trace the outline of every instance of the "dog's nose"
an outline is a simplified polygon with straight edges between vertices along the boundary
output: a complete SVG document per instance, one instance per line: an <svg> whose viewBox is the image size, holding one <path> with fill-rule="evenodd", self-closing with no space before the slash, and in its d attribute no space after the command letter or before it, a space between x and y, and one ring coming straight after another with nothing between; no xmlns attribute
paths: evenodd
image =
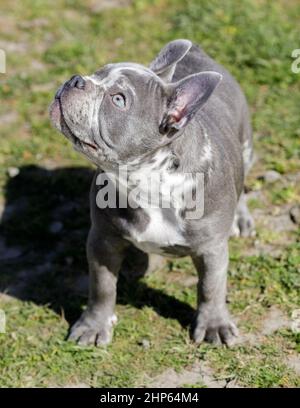
<svg viewBox="0 0 300 408"><path fill-rule="evenodd" d="M84 89L86 81L85 82L84 78L79 75L73 75L70 80L65 83L60 87L56 93L55 98L58 99L60 98L64 90L68 89L69 88L73 88Z"/></svg>
<svg viewBox="0 0 300 408"><path fill-rule="evenodd" d="M69 80L68 85L70 88L75 87L79 89L84 89L85 85L85 81L83 77L79 75L75 75Z"/></svg>

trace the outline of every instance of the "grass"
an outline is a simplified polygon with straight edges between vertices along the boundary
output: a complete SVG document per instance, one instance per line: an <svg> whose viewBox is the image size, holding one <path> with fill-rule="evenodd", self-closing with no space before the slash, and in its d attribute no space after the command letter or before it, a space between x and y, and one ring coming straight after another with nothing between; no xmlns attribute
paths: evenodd
<svg viewBox="0 0 300 408"><path fill-rule="evenodd" d="M243 343L231 350L204 345L198 348L189 341L188 322L196 303L196 287L185 284L195 273L189 259L171 261L165 268L133 285L121 278L117 310L119 320L112 345L105 349L89 347L82 348L65 341L68 326L79 314L87 298L75 287L86 269L84 244L89 222L87 199L92 169L49 124L48 106L58 85L74 73L88 74L107 62L129 60L147 64L167 41L177 38L188 38L198 43L237 77L247 96L251 107L258 160L248 180L249 189L260 194L251 200L252 209L274 213L300 202L299 179L295 178L299 172L299 76L291 71L291 51L299 46L299 4L293 0L272 2L265 0L222 1L137 0L125 8L113 8L98 12L93 11L92 1L57 0L55 8L51 2L34 0L12 1L1 4L0 47L7 51L7 75L0 74L1 107L0 170L1 202L6 203L0 232L8 245L21 249L20 257L1 261L0 287L13 291L14 298L0 297L0 306L7 315L7 333L0 335L0 386L16 387L39 386L63 386L83 383L93 387L139 386L147 384L151 378L171 367L178 371L190 366L197 360L203 360L213 368L216 378L235 379L240 385L254 387L300 387L300 377L287 365L286 356L299 354L299 336L287 328L282 328L267 336L259 335L263 323L271 307L277 307L289 317L299 307L299 235L294 231L277 232L269 225L258 225L258 237L250 240L232 240L229 279L229 306L234 316L238 317L241 332L260 336L254 344ZM268 169L279 171L283 179L269 184L256 178ZM280 253L247 254L255 246L255 239L262 245L275 245ZM48 227L58 220L62 222L62 233L53 234ZM10 166L19 167L18 177L10 178L7 171ZM201 382L182 386L204 386ZM143 346L145 338L149 343L149 349Z"/></svg>

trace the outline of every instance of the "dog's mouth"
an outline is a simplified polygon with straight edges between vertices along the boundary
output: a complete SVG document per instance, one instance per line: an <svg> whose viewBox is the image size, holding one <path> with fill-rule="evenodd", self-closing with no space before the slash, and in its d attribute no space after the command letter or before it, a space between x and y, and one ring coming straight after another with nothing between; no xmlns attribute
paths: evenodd
<svg viewBox="0 0 300 408"><path fill-rule="evenodd" d="M55 98L50 108L50 116L53 123L55 127L69 139L70 139L76 148L83 151L87 148L88 150L99 151L99 146L95 143L85 141L77 137L72 131L64 118L63 111L61 104L60 98Z"/></svg>

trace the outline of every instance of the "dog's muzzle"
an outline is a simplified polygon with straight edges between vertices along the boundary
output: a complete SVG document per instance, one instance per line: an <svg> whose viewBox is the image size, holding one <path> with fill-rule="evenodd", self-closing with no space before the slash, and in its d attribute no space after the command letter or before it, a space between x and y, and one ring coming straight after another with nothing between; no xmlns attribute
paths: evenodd
<svg viewBox="0 0 300 408"><path fill-rule="evenodd" d="M70 80L66 82L60 87L56 93L55 97L56 99L60 99L61 96L65 89L75 88L84 90L86 82L82 76L78 75L73 75Z"/></svg>

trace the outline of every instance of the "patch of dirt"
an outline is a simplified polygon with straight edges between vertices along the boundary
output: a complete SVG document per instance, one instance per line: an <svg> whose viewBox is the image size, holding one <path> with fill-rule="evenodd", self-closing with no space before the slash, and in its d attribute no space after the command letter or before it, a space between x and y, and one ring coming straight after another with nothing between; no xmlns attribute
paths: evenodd
<svg viewBox="0 0 300 408"><path fill-rule="evenodd" d="M46 69L46 64L38 60L34 59L32 59L30 65L30 67L32 70L41 71ZM50 85L46 83L46 84L49 89ZM51 82L52 89L54 88L52 83ZM34 90L36 89L30 88Z"/></svg>
<svg viewBox="0 0 300 408"><path fill-rule="evenodd" d="M290 173L285 176L285 177L288 182L299 183L300 181L300 172L296 172L294 173Z"/></svg>
<svg viewBox="0 0 300 408"><path fill-rule="evenodd" d="M4 50L7 53L14 53L25 54L28 50L28 44L23 42L14 42L10 41L0 40L0 48Z"/></svg>
<svg viewBox="0 0 300 408"><path fill-rule="evenodd" d="M212 368L208 366L206 362L197 362L190 368L188 368L178 373L173 369L168 369L161 374L151 380L147 387L166 388L179 388L186 384L192 385L193 384L202 384L209 388L241 388L236 382L235 380L226 381L225 379L217 379L214 373Z"/></svg>
<svg viewBox="0 0 300 408"><path fill-rule="evenodd" d="M117 8L126 7L132 4L132 0L91 0L88 2L88 6L91 11L91 12L98 13L105 10L113 8Z"/></svg>
<svg viewBox="0 0 300 408"><path fill-rule="evenodd" d="M1 126L5 125L9 125L13 123L17 122L18 118L18 116L17 112L12 111L10 112L5 113L0 116L0 120Z"/></svg>
<svg viewBox="0 0 300 408"><path fill-rule="evenodd" d="M241 331L237 339L236 340L235 345L241 345L248 344L252 346L256 345L261 339L261 337L255 333L250 332L246 333L241 333Z"/></svg>
<svg viewBox="0 0 300 408"><path fill-rule="evenodd" d="M6 14L2 14L1 16L0 14L0 32L7 35L8 34L15 34L17 29L17 23L15 18L10 16Z"/></svg>
<svg viewBox="0 0 300 408"><path fill-rule="evenodd" d="M189 276L184 280L183 285L185 287L192 287L197 285L198 284L198 280L199 280L198 276L196 276L192 275L194 276Z"/></svg>
<svg viewBox="0 0 300 408"><path fill-rule="evenodd" d="M280 329L285 328L290 328L291 324L291 320L276 306L272 306L268 311L261 321L260 325L261 325L260 329L255 329L255 332L241 333L240 334L236 341L237 345L245 344L256 345L261 342L263 342L265 336L269 336L271 335Z"/></svg>
<svg viewBox="0 0 300 408"><path fill-rule="evenodd" d="M39 92L37 93L44 92L49 92L54 91L53 83L47 83L47 82L43 84L37 84L31 87L31 88L33 92ZM42 67L41 69L43 69Z"/></svg>
<svg viewBox="0 0 300 408"><path fill-rule="evenodd" d="M263 209L257 209L253 211L253 214L258 223L266 228L279 233L287 231L293 231L297 229L297 226L292 221L289 213L290 207L286 208L280 208L276 214L271 214Z"/></svg>
<svg viewBox="0 0 300 408"><path fill-rule="evenodd" d="M241 333L237 340L236 344L248 344L254 346L258 344L263 342L265 336L269 336L271 335L280 329L285 328L291 328L292 320L287 317L278 307L272 306L268 312L262 320L261 325L261 329L252 333ZM291 354L283 359L283 363L293 370L296 374L300 375L300 356L295 354Z"/></svg>
<svg viewBox="0 0 300 408"><path fill-rule="evenodd" d="M19 26L24 29L31 29L47 27L49 24L49 23L48 19L44 18L37 18L30 20L26 20L19 23Z"/></svg>
<svg viewBox="0 0 300 408"><path fill-rule="evenodd" d="M247 200L252 199L258 200L263 204L263 208L257 208L251 210L256 226L257 227L276 235L276 239L272 239L272 237L265 242L257 237L246 245L242 253L247 256L258 256L261 254L267 254L275 257L279 256L287 245L293 242L293 237L291 233L297 230L298 226L292 219L291 214L291 208L294 206L290 204L279 206L270 206L264 195L263 189L258 191L253 191L247 194Z"/></svg>
<svg viewBox="0 0 300 408"><path fill-rule="evenodd" d="M288 357L285 360L286 365L289 367L293 370L300 376L300 356L298 355L292 355Z"/></svg>
<svg viewBox="0 0 300 408"><path fill-rule="evenodd" d="M262 322L262 329L261 333L264 335L270 335L282 328L285 328L290 327L291 322L290 321L284 313L278 308L274 306L272 306L268 312L267 315Z"/></svg>
<svg viewBox="0 0 300 408"><path fill-rule="evenodd" d="M282 246L269 244L262 243L259 241L255 241L254 246L249 248L242 252L247 256L257 256L265 254L270 255L276 258L280 256L282 252Z"/></svg>

